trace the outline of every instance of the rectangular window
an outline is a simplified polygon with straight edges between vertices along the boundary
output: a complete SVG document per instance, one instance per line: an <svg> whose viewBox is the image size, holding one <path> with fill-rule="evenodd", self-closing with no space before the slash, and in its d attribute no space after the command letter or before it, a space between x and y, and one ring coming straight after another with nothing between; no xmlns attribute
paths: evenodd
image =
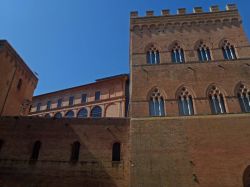
<svg viewBox="0 0 250 187"><path fill-rule="evenodd" d="M41 107L41 103L38 103L37 106L37 111L40 111Z"/></svg>
<svg viewBox="0 0 250 187"><path fill-rule="evenodd" d="M100 95L101 95L100 91L96 91L98 92L95 92L95 101L101 100L100 99Z"/></svg>
<svg viewBox="0 0 250 187"><path fill-rule="evenodd" d="M51 101L47 101L47 110L51 109Z"/></svg>
<svg viewBox="0 0 250 187"><path fill-rule="evenodd" d="M69 97L69 106L73 106L74 102L74 96L70 96L72 97Z"/></svg>
<svg viewBox="0 0 250 187"><path fill-rule="evenodd" d="M87 101L87 94L82 94L81 103L86 103Z"/></svg>
<svg viewBox="0 0 250 187"><path fill-rule="evenodd" d="M62 106L62 99L59 99L57 103L57 108L61 108Z"/></svg>

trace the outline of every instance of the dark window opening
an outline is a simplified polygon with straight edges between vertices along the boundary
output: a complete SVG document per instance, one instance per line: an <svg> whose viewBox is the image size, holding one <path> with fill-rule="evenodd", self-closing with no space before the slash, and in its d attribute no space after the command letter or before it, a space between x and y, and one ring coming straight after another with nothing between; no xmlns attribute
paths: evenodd
<svg viewBox="0 0 250 187"><path fill-rule="evenodd" d="M37 160L38 159L41 146L41 142L40 141L36 141L33 146L32 155L31 156L31 160Z"/></svg>
<svg viewBox="0 0 250 187"><path fill-rule="evenodd" d="M113 144L112 155L112 161L120 161L121 160L120 157L121 148L120 143L117 142Z"/></svg>
<svg viewBox="0 0 250 187"><path fill-rule="evenodd" d="M73 106L74 104L74 96L71 96L69 99L69 106Z"/></svg>
<svg viewBox="0 0 250 187"><path fill-rule="evenodd" d="M73 143L72 146L71 155L71 159L70 160L74 162L78 161L79 159L80 147L80 143L77 141Z"/></svg>
<svg viewBox="0 0 250 187"><path fill-rule="evenodd" d="M17 89L20 90L22 86L22 79L19 79L17 86Z"/></svg>
<svg viewBox="0 0 250 187"><path fill-rule="evenodd" d="M100 91L96 91L98 92L95 92L95 101L101 100L100 99L100 95L101 95Z"/></svg>

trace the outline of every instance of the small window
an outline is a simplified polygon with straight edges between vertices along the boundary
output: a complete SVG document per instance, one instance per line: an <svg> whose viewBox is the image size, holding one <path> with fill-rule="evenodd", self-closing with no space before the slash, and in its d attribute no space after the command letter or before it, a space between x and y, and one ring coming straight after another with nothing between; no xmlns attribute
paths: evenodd
<svg viewBox="0 0 250 187"><path fill-rule="evenodd" d="M199 59L200 62L211 61L211 56L209 48L202 42L201 42L197 50Z"/></svg>
<svg viewBox="0 0 250 187"><path fill-rule="evenodd" d="M41 107L41 103L38 103L37 106L37 111L40 111Z"/></svg>
<svg viewBox="0 0 250 187"><path fill-rule="evenodd" d="M87 118L88 116L88 112L86 108L83 108L78 112L77 117L80 118Z"/></svg>
<svg viewBox="0 0 250 187"><path fill-rule="evenodd" d="M172 50L171 54L172 62L178 64L183 63L185 62L184 53L183 49L177 44L179 43L176 43Z"/></svg>
<svg viewBox="0 0 250 187"><path fill-rule="evenodd" d="M147 63L150 64L159 64L160 62L160 54L158 50L153 46L151 46L151 47L147 52Z"/></svg>
<svg viewBox="0 0 250 187"><path fill-rule="evenodd" d="M100 99L100 95L101 95L100 91L96 91L98 92L95 92L95 101L101 100Z"/></svg>
<svg viewBox="0 0 250 187"><path fill-rule="evenodd" d="M31 160L37 160L38 159L41 146L41 142L40 141L36 141L33 146L32 155L31 156Z"/></svg>
<svg viewBox="0 0 250 187"><path fill-rule="evenodd" d="M86 103L87 101L87 94L82 94L81 103Z"/></svg>
<svg viewBox="0 0 250 187"><path fill-rule="evenodd" d="M57 108L61 108L62 106L62 99L58 99L57 106Z"/></svg>
<svg viewBox="0 0 250 187"><path fill-rule="evenodd" d="M62 114L59 112L58 112L53 116L58 119L61 118L62 118Z"/></svg>
<svg viewBox="0 0 250 187"><path fill-rule="evenodd" d="M4 140L0 139L0 151L1 153L2 148L4 144Z"/></svg>
<svg viewBox="0 0 250 187"><path fill-rule="evenodd" d="M74 96L70 96L72 97L69 97L69 106L73 106L74 104Z"/></svg>
<svg viewBox="0 0 250 187"><path fill-rule="evenodd" d="M227 40L225 40L222 48L224 59L228 60L232 60L237 59L235 50L234 46L230 44Z"/></svg>
<svg viewBox="0 0 250 187"><path fill-rule="evenodd" d="M122 159L120 158L121 152L121 148L120 143L117 142L113 144L112 153L112 161L119 161Z"/></svg>
<svg viewBox="0 0 250 187"><path fill-rule="evenodd" d="M241 84L238 90L238 98L241 108L242 112L250 112L250 91L245 85Z"/></svg>
<svg viewBox="0 0 250 187"><path fill-rule="evenodd" d="M179 111L180 115L185 116L189 115L193 115L194 113L193 104L193 100L191 95L188 90L184 87L180 90L180 91L178 95L179 95L178 106L179 104Z"/></svg>
<svg viewBox="0 0 250 187"><path fill-rule="evenodd" d="M77 141L72 144L71 156L70 160L73 162L75 162L79 160L80 147L80 143Z"/></svg>
<svg viewBox="0 0 250 187"><path fill-rule="evenodd" d="M226 110L224 101L224 97L222 93L220 91L216 86L212 86L212 87L209 92L209 98L212 114L221 114L226 113Z"/></svg>
<svg viewBox="0 0 250 187"><path fill-rule="evenodd" d="M91 112L90 116L94 118L98 118L102 117L102 110L100 106L95 106L91 111Z"/></svg>
<svg viewBox="0 0 250 187"><path fill-rule="evenodd" d="M51 109L51 101L47 101L47 110Z"/></svg>
<svg viewBox="0 0 250 187"><path fill-rule="evenodd" d="M151 95L149 103L149 110L150 116L165 116L165 111L164 107L165 107L164 103L164 99L160 92L158 88L155 88L151 94Z"/></svg>
<svg viewBox="0 0 250 187"><path fill-rule="evenodd" d="M17 89L20 90L21 90L22 84L22 79L19 79L17 86Z"/></svg>
<svg viewBox="0 0 250 187"><path fill-rule="evenodd" d="M67 118L73 118L74 116L74 112L71 110L67 112L65 116Z"/></svg>

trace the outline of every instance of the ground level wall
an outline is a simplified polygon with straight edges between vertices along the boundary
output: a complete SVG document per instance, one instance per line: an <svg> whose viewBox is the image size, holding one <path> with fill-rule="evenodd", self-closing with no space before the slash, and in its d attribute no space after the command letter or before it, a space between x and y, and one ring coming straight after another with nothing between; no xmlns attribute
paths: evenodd
<svg viewBox="0 0 250 187"><path fill-rule="evenodd" d="M139 118L131 120L130 135L131 133L131 186L134 187L210 187L243 187L243 175L244 171L250 163L250 114L228 114L226 115L216 115L181 117Z"/></svg>
<svg viewBox="0 0 250 187"><path fill-rule="evenodd" d="M41 187L60 186L109 187L128 187L128 153L129 121L125 119L60 119L30 118L17 118L0 118L0 139L4 142L1 147L0 152L0 186L20 186L22 187L37 186ZM121 142L121 162L112 162L112 146L114 142ZM75 162L70 161L71 151L71 147L74 141L79 141L81 145L80 148L79 161ZM38 160L34 162L30 160L34 142L38 140L42 142Z"/></svg>

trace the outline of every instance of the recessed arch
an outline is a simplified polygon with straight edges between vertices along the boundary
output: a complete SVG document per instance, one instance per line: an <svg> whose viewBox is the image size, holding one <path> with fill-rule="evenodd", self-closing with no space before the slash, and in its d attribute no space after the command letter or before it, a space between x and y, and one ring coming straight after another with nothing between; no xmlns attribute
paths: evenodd
<svg viewBox="0 0 250 187"><path fill-rule="evenodd" d="M242 178L243 180L243 187L250 187L250 165L248 165L244 171L243 174Z"/></svg>
<svg viewBox="0 0 250 187"><path fill-rule="evenodd" d="M152 116L164 116L166 115L165 110L165 101L164 97L161 92L156 86L155 88L151 89L148 94L147 99L148 97L149 107L149 115Z"/></svg>
<svg viewBox="0 0 250 187"><path fill-rule="evenodd" d="M183 116L194 115L194 97L193 91L189 88L183 85L177 89L176 95L177 101L178 99L179 114Z"/></svg>

